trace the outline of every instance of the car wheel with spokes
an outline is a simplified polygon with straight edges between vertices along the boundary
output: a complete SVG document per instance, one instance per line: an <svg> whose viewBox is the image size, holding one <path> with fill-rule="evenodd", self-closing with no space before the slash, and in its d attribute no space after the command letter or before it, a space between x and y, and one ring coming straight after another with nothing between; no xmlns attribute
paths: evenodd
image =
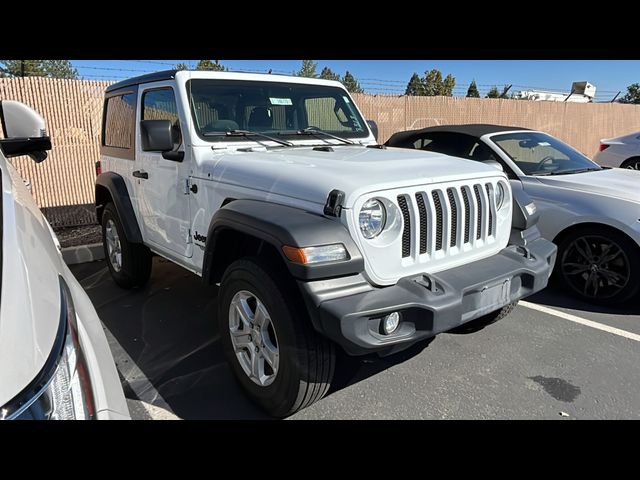
<svg viewBox="0 0 640 480"><path fill-rule="evenodd" d="M105 259L112 277L116 283L123 288L141 287L146 284L150 277L152 265L152 254L146 246L128 241L113 202L105 206L102 216L102 235Z"/></svg>
<svg viewBox="0 0 640 480"><path fill-rule="evenodd" d="M640 251L638 246L621 232L603 227L599 232L592 229L580 229L565 237L559 245L557 268L559 276L567 288L583 300L594 303L611 305L627 301L638 292L640 276Z"/></svg>
<svg viewBox="0 0 640 480"><path fill-rule="evenodd" d="M282 417L290 415L322 398L329 389L335 366L335 356L334 345L314 330L295 284L284 271L257 258L248 258L235 261L226 270L221 281L218 309L219 330L225 355L237 380L252 400L273 416Z"/></svg>
<svg viewBox="0 0 640 480"><path fill-rule="evenodd" d="M621 166L623 168L634 170L640 170L640 157L635 157L629 159L624 162Z"/></svg>

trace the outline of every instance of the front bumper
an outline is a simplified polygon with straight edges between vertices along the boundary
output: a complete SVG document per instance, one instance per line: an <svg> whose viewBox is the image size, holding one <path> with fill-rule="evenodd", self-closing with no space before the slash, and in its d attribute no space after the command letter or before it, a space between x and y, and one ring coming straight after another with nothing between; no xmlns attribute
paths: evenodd
<svg viewBox="0 0 640 480"><path fill-rule="evenodd" d="M421 340L428 338L494 311L545 288L554 266L557 247L547 239L539 238L522 246L510 246L491 257L435 274L424 274L402 278L394 286L379 288L372 286L360 275L313 282L299 282L316 330L342 346L350 355L361 355L374 352L384 355L398 352ZM382 317L394 311L401 312L401 324L391 336L379 333Z"/></svg>

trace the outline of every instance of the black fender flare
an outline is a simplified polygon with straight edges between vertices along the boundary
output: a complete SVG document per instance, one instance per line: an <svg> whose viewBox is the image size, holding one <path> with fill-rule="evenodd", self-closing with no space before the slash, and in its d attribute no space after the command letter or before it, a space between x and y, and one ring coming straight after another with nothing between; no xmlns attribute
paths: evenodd
<svg viewBox="0 0 640 480"><path fill-rule="evenodd" d="M239 199L229 202L218 210L211 219L206 240L202 276L205 283L211 278L217 257L226 253L216 251L217 237L225 230L230 229L252 236L270 244L278 251L289 271L294 278L305 281L357 274L364 270L364 261L362 255L345 226L335 219L296 208L264 201ZM282 250L282 246L304 247L330 244L343 243L349 255L349 260L312 265L303 265L291 262L285 256Z"/></svg>
<svg viewBox="0 0 640 480"><path fill-rule="evenodd" d="M117 211L127 239L131 243L142 243L143 241L141 232L135 215L127 188L124 179L119 174L112 172L103 172L96 178L95 187L95 194L96 212L99 222L101 219L102 210L105 205L99 203L99 189L105 188L109 193Z"/></svg>

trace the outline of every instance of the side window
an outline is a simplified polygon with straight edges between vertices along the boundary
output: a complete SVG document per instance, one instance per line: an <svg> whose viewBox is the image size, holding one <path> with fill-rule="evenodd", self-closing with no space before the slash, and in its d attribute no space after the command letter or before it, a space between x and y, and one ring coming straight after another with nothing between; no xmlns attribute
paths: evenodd
<svg viewBox="0 0 640 480"><path fill-rule="evenodd" d="M112 96L106 99L105 106L102 141L102 145L110 149L117 149L122 151L109 151L104 153L126 158L133 158L135 111L136 93L128 93L126 94ZM128 154L127 150L131 151L131 155Z"/></svg>
<svg viewBox="0 0 640 480"><path fill-rule="evenodd" d="M170 120L175 127L179 124L176 100L173 90L169 88L144 91L142 102L142 120Z"/></svg>
<svg viewBox="0 0 640 480"><path fill-rule="evenodd" d="M490 160L499 161L496 155L485 145L481 143L476 142L472 147L469 153L469 158L473 160L480 161Z"/></svg>
<svg viewBox="0 0 640 480"><path fill-rule="evenodd" d="M142 100L142 105L141 120L168 120L172 123L174 143L174 149L177 149L181 143L181 136L177 106L174 92L172 88L162 88L158 89L148 90L143 93Z"/></svg>

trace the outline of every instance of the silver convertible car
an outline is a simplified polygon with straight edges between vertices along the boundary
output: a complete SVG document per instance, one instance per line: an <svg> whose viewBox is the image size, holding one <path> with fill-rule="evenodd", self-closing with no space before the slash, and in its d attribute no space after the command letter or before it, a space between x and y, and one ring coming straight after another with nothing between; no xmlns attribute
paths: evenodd
<svg viewBox="0 0 640 480"><path fill-rule="evenodd" d="M640 289L640 197L638 172L626 169L601 167L565 143L543 132L514 127L482 124L439 126L396 133L384 144L391 147L410 148L439 152L466 159L491 163L505 171L511 180L513 189L522 188L535 202L540 214L539 227L543 236L554 241L559 248L554 277L581 299L594 303L613 304L628 301L634 298Z"/></svg>
<svg viewBox="0 0 640 480"><path fill-rule="evenodd" d="M51 146L42 117L30 108L18 102L3 100L0 104L0 122L3 134L0 140L0 238L0 419L130 419L129 412L115 365L100 321L87 295L64 263L57 238L16 170L6 158L29 154L37 162L44 161Z"/></svg>

